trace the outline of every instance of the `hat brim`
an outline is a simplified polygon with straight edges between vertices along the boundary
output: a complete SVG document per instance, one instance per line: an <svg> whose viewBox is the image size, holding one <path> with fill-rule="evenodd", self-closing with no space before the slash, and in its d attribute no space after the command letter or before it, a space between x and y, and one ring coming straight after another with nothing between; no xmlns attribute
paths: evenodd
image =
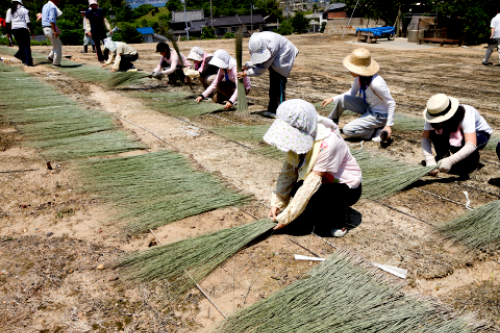
<svg viewBox="0 0 500 333"><path fill-rule="evenodd" d="M263 137L264 141L270 145L274 146L281 151L285 152L292 151L298 154L304 154L308 152L312 149L314 141L313 137L307 133L291 126L285 122L277 118Z"/></svg>
<svg viewBox="0 0 500 333"><path fill-rule="evenodd" d="M458 109L459 105L459 103L458 99L451 97L447 97L450 99L451 103L451 107L449 111L445 114L440 116L433 116L429 113L427 108L424 110L423 115L425 120L430 123L441 123L450 119L454 116Z"/></svg>
<svg viewBox="0 0 500 333"><path fill-rule="evenodd" d="M251 60L252 64L261 64L265 62L271 58L271 53L268 49L264 49L264 50L260 52L256 52L251 54Z"/></svg>
<svg viewBox="0 0 500 333"><path fill-rule="evenodd" d="M219 58L215 57L212 57L211 62L210 60L209 65L212 65L222 69L226 69L230 66Z"/></svg>
<svg viewBox="0 0 500 333"><path fill-rule="evenodd" d="M351 61L351 55L350 55L345 58L344 57L343 63L344 67L349 71L355 74L362 76L372 76L378 73L380 69L379 65L375 60L371 59L371 62L369 66L360 66L354 65Z"/></svg>
<svg viewBox="0 0 500 333"><path fill-rule="evenodd" d="M200 55L194 52L190 52L188 56L187 55L187 59L195 61L202 61L203 59Z"/></svg>

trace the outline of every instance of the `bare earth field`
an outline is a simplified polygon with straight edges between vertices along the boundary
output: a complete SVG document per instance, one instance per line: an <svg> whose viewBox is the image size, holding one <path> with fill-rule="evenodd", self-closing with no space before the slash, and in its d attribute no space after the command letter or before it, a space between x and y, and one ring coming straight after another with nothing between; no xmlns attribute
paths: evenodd
<svg viewBox="0 0 500 333"><path fill-rule="evenodd" d="M245 120L235 116L233 111L201 116L188 120L199 129L200 136L194 138L180 127L186 125L182 118L175 118L147 107L144 100L133 98L131 90L111 91L94 84L82 83L43 63L27 70L34 76L47 77L46 81L85 107L100 109L124 118L120 124L153 151L168 149L180 150L195 161L198 167L210 170L231 186L253 196L254 202L246 207L221 209L188 218L154 230L158 240L151 234L131 236L116 232L109 223L115 210L83 190L81 180L73 162L52 161L53 170L48 170L44 161L34 149L23 146L24 136L0 114L0 332L201 332L224 318L197 289L193 289L182 301L174 304L167 302L168 290L164 284L133 285L124 281L115 265L116 260L128 252L145 249L160 242L164 244L254 221L247 212L259 218L266 217L268 200L281 166L279 162L253 154L251 149L260 146L246 141L241 146L209 131L211 127L228 125L230 121L254 125L271 124L272 120L260 116L267 104L268 76L253 78L249 97L251 116ZM406 268L409 274L405 282L405 292L433 297L447 304L458 313L474 315L492 326L492 331L500 330L500 253L474 251L446 239L432 226L466 212L464 191L468 192L473 208L498 199L498 188L488 184L488 180L500 177L498 158L491 152L481 152L482 168L465 181L444 175L445 179L425 178L410 189L383 201L387 206L364 199L353 207L363 215L362 224L352 230L342 239L327 238L334 246L360 255L372 262ZM396 113L421 116L426 101L432 94L445 93L477 108L498 135L500 131L500 66L481 66L482 51L453 47L436 48L424 50L390 51L379 48L370 49L381 67L380 75L386 80L397 103ZM314 235L292 236L277 234L253 242L210 274L200 285L227 316L281 289L305 275L317 263L294 260L294 254L327 256L336 250ZM342 65L342 59L358 46L340 41L338 37L319 34L289 37L300 51L287 87L287 99L296 98L317 102L348 90L353 79ZM414 165L421 161L420 133L394 131L394 144L384 149L372 142L364 142L364 148ZM150 73L160 59L152 44L133 45L141 53L135 67ZM180 51L187 54L192 46L201 46L210 53L222 47L234 55L234 40L179 42ZM80 54L81 46L63 48L77 62L97 64L94 54ZM162 83L153 82L156 91L171 89ZM33 52L46 53L49 47L34 47ZM146 128L165 140L160 140L136 125ZM201 93L201 85L194 84L195 94ZM290 238L301 244L306 250L291 242ZM353 149L361 145L357 142L351 142ZM346 117L340 122L348 122L352 118Z"/></svg>

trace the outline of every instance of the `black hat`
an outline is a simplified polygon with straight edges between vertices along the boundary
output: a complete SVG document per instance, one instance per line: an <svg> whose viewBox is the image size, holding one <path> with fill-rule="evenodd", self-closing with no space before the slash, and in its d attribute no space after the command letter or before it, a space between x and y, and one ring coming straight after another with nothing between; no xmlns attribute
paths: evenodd
<svg viewBox="0 0 500 333"><path fill-rule="evenodd" d="M164 51L169 49L169 48L168 44L163 42L159 42L156 46L156 52L164 52Z"/></svg>

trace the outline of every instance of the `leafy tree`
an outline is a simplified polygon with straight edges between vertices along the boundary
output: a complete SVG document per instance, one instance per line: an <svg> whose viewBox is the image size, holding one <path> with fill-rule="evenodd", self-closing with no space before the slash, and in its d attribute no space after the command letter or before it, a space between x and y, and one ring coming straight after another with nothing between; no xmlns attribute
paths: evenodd
<svg viewBox="0 0 500 333"><path fill-rule="evenodd" d="M291 24L293 27L294 32L301 34L302 33L306 33L309 27L309 22L302 11L297 11L295 15L291 20Z"/></svg>
<svg viewBox="0 0 500 333"><path fill-rule="evenodd" d="M222 38L227 39L229 39L236 38L236 37L235 33L230 32L226 32L224 37Z"/></svg>
<svg viewBox="0 0 500 333"><path fill-rule="evenodd" d="M270 21L273 22L282 21L283 19L283 11L279 6L279 2L276 0L259 0L256 2L256 6L259 10L263 16L269 16Z"/></svg>
<svg viewBox="0 0 500 333"><path fill-rule="evenodd" d="M202 33L200 38L203 39L214 39L218 38L215 36L214 30L210 27L203 27L202 29Z"/></svg>
<svg viewBox="0 0 500 333"><path fill-rule="evenodd" d="M183 9L183 5L180 0L169 0L166 4L167 9L171 12L174 11L178 11Z"/></svg>
<svg viewBox="0 0 500 333"><path fill-rule="evenodd" d="M143 41L142 35L137 31L135 27L128 23L122 23L121 26L121 31L117 32L113 34L113 40L121 40L127 43L142 43Z"/></svg>
<svg viewBox="0 0 500 333"><path fill-rule="evenodd" d="M327 22L323 21L325 22L322 22L321 26L320 33L324 33L326 28Z"/></svg>
<svg viewBox="0 0 500 333"><path fill-rule="evenodd" d="M274 30L274 32L283 35L291 35L294 31L294 29L290 20L285 20L281 22L279 28Z"/></svg>
<svg viewBox="0 0 500 333"><path fill-rule="evenodd" d="M149 4L144 4L134 9L134 15L133 13L134 18L138 18L142 16L146 15L150 12L157 8Z"/></svg>

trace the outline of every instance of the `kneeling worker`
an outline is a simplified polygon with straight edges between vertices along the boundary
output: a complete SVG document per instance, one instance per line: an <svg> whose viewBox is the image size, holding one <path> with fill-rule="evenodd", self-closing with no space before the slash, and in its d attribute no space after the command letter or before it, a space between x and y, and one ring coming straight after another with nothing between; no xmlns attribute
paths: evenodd
<svg viewBox="0 0 500 333"><path fill-rule="evenodd" d="M118 71L127 71L130 69L135 69L135 66L131 63L138 59L139 55L137 51L133 48L127 44L123 42L114 42L109 38L105 41L104 50L104 58L108 58L107 59L106 63L102 65L103 69L114 61L114 62L111 72Z"/></svg>
<svg viewBox="0 0 500 333"><path fill-rule="evenodd" d="M237 65L236 60L229 55L225 50L217 50L214 54L209 64L218 67L219 69L217 76L211 84L195 101L199 102L207 98L213 93L213 102L220 103L227 99L228 101L224 108L226 110L230 109L236 101L237 97L237 87L238 83L237 74ZM248 96L251 86L250 79L246 76L243 80L245 91Z"/></svg>

